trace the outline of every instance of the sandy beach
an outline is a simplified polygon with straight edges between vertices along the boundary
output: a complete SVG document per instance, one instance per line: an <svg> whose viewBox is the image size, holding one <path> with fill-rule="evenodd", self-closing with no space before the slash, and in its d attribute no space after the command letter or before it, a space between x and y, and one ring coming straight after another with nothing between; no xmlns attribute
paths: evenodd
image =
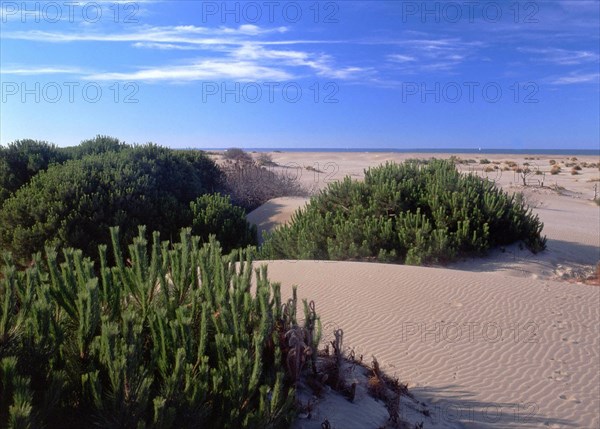
<svg viewBox="0 0 600 429"><path fill-rule="evenodd" d="M385 371L407 384L416 401L428 409L426 416L417 408L402 410L403 417L414 425L422 421L426 427L504 428L508 427L573 428L600 428L600 288L585 281L594 275L600 256L600 208L592 201L599 182L598 157L572 156L453 154L466 162L458 165L461 171L488 177L509 192L521 192L545 224L544 231L548 239L547 250L536 255L516 245L494 251L484 258L462 260L445 267L419 267L351 262L297 261L268 261L270 277L282 283L285 296L294 284L299 286L299 295L315 300L324 325L326 337L337 327L344 329L346 346L368 361L375 355ZM408 158L430 158L431 154L363 153L291 153L271 153L277 169L288 174L296 174L305 185L317 190L348 175L360 180L365 168L389 161L400 162ZM363 406L358 414L342 411L325 400L311 420L301 421L298 428L319 427L325 417L334 428L380 427L382 417L375 407ZM307 203L305 198L281 198L269 202L250 214L249 218L262 232L287 221L295 210ZM510 165L541 172L527 177L527 186L523 186L522 178ZM551 175L551 160L562 167L559 174ZM572 175L572 164L585 166ZM435 154L440 159L451 155Z"/></svg>

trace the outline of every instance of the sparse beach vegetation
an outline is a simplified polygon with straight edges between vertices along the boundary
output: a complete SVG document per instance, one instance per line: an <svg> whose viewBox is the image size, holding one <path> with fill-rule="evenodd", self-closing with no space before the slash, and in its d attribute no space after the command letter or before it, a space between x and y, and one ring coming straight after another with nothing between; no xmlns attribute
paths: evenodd
<svg viewBox="0 0 600 429"><path fill-rule="evenodd" d="M348 176L342 181L331 184L311 201L307 207L296 212L289 223L275 230L267 239L262 249L264 258L357 260L372 260L413 264L446 262L466 254L481 254L493 247L522 240L534 253L545 248L545 238L540 235L543 225L518 196L510 196L496 187L494 183L474 176L460 174L451 161L434 160L425 165L414 160L399 164L389 163L383 166L366 170L364 182L353 181Z"/></svg>
<svg viewBox="0 0 600 429"><path fill-rule="evenodd" d="M299 182L300 172L294 168L287 169L284 167L277 169L272 166L267 167L255 161L250 157L245 156L236 151L236 157L227 160L221 167L224 177L225 192L230 196L233 203L242 207L249 212L271 199L286 196L308 196L308 190Z"/></svg>

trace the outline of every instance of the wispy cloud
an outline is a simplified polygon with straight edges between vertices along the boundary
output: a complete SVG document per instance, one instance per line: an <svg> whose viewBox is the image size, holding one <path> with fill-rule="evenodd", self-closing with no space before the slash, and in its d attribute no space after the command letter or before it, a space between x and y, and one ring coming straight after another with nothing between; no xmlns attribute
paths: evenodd
<svg viewBox="0 0 600 429"><path fill-rule="evenodd" d="M15 23L19 22L24 23L34 23L47 22L51 23L64 22L77 22L84 25L90 21L82 18L82 14L78 13L84 7L94 7L100 9L100 13L105 16L113 14L115 5L123 5L119 7L127 7L127 12L132 12L132 19L145 15L148 12L143 7L156 3L160 3L165 0L96 0L93 2L87 1L49 2L29 1L10 2L6 1L0 5L0 22L3 24Z"/></svg>
<svg viewBox="0 0 600 429"><path fill-rule="evenodd" d="M323 52L324 46L348 42L341 40L316 40L291 38L287 36L290 30L287 26L267 27L249 24L232 27L210 27L193 25L159 26L144 25L133 28L119 29L115 32L104 32L91 28L77 28L72 31L49 30L3 31L3 39L59 44L64 43L122 43L138 49L153 49L165 51L204 51L206 56L199 63L195 58L181 59L175 64L150 64L133 66L134 71L112 70L88 74L85 79L118 79L171 80L178 78L187 81L212 77L250 79L303 77L312 76L348 80L366 76L374 72L373 68L360 66L356 64L341 64L331 53Z"/></svg>
<svg viewBox="0 0 600 429"><path fill-rule="evenodd" d="M8 31L3 33L3 39L9 39L51 43L90 42L104 42L153 43L157 48L160 43L199 45L237 45L245 41L245 36L256 36L274 33L282 34L288 30L285 26L266 29L253 25L246 24L235 28L224 27L216 28L200 27L191 25L181 26L143 26L136 31L116 33L84 32L59 32L38 30L20 31Z"/></svg>
<svg viewBox="0 0 600 429"><path fill-rule="evenodd" d="M115 72L98 73L86 76L86 80L109 81L139 81L154 82L158 81L177 82L188 82L202 80L235 80L242 81L265 80L273 80L278 81L291 79L292 75L283 70L261 66L255 63L243 61L204 60L190 65L168 66L153 68L148 68L129 73Z"/></svg>
<svg viewBox="0 0 600 429"><path fill-rule="evenodd" d="M191 81L211 79L218 79L248 81L257 81L266 80L277 81L288 80L312 76L345 80L367 75L372 69L353 66L337 66L331 56L327 55L294 50L279 50L269 49L259 45L249 43L241 47L231 49L225 57L205 59L185 65L163 65L159 67L145 68L132 72L117 72L97 73L84 77L90 80L127 80L156 81Z"/></svg>
<svg viewBox="0 0 600 429"><path fill-rule="evenodd" d="M600 73L570 73L569 75L553 78L550 81L551 84L558 85L570 85L577 84L594 83L596 84L600 82Z"/></svg>
<svg viewBox="0 0 600 429"><path fill-rule="evenodd" d="M255 43L248 43L239 48L232 51L231 53L233 57L241 59L248 59L261 62L267 62L273 65L280 64L291 67L307 68L313 71L319 76L330 78L345 79L362 76L373 72L372 68L352 66L341 67L336 65L332 56L321 53L313 53L305 51L291 50L282 50L265 47Z"/></svg>
<svg viewBox="0 0 600 429"><path fill-rule="evenodd" d="M5 75L22 75L26 76L45 75L65 74L78 75L85 73L83 69L77 67L73 67L51 66L41 67L13 66L13 67L0 68L0 74Z"/></svg>
<svg viewBox="0 0 600 429"><path fill-rule="evenodd" d="M599 55L596 53L591 51L577 50L569 50L557 48L530 48L524 47L517 50L523 53L529 53L535 55L532 59L540 61L552 63L558 65L578 65L586 63L597 63L600 59Z"/></svg>
<svg viewBox="0 0 600 429"><path fill-rule="evenodd" d="M456 68L473 56L476 50L484 45L480 42L466 42L459 38L448 38L434 39L427 38L423 39L414 39L398 42L396 43L403 47L401 53L395 53L387 55L387 60L392 63L400 65L401 71L414 73L425 71L449 71Z"/></svg>
<svg viewBox="0 0 600 429"><path fill-rule="evenodd" d="M399 63L403 63L412 62L416 61L416 58L413 56L398 54L390 54L392 55L388 55L388 59L391 61Z"/></svg>
<svg viewBox="0 0 600 429"><path fill-rule="evenodd" d="M283 47L298 45L323 45L327 41L285 39L281 37L290 30L283 26L272 28L265 28L254 25L247 24L236 27L226 27L212 28L190 25L180 26L145 26L129 32L103 33L82 31L76 32L22 31L6 32L5 38L41 42L66 43L127 43L136 48L182 51L201 50L208 53L203 59L179 59L177 64L163 64L141 65L134 67L134 71L106 71L85 74L82 78L92 80L130 80L184 82L206 79L269 80L284 80L313 76L337 79L351 79L371 73L372 69L351 65L339 65L334 57L330 54L319 51L288 49Z"/></svg>

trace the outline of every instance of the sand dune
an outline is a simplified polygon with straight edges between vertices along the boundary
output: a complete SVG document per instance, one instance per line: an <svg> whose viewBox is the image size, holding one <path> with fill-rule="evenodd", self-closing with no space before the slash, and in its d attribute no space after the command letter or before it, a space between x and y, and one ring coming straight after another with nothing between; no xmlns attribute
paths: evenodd
<svg viewBox="0 0 600 429"><path fill-rule="evenodd" d="M272 261L268 263L271 279L282 282L284 295L290 295L292 284L298 284L300 296L315 300L327 334L339 327L345 331L345 343L368 362L374 354L387 372L407 382L416 399L427 405L431 415L424 416L414 409L403 409L404 417L413 423L424 421L426 428L529 428L600 428L600 288L571 282L593 270L600 259L600 208L591 201L598 184L598 167L584 169L581 175L545 175L546 187L522 186L514 172L485 172L479 163L458 168L489 177L509 192L523 192L545 225L544 232L548 238L548 250L535 255L516 244L492 251L488 257L463 260L444 268L430 268L350 262L312 261ZM349 175L360 179L364 168L390 160L401 161L419 154L276 153L273 159L281 165L317 166L323 173L308 172L301 178L308 185L326 186L327 182ZM359 411L347 409L344 403L325 398L311 421L298 423L298 429L318 428L326 417L335 429L379 427L385 420L381 407L373 407L365 398ZM282 198L271 201L248 216L261 230L270 230L287 221L306 200ZM518 163L539 164L544 171L550 170L549 156L532 160L506 155L488 157L496 161L513 159ZM570 159L557 157L564 167ZM587 162L598 162L592 156Z"/></svg>
<svg viewBox="0 0 600 429"><path fill-rule="evenodd" d="M273 261L268 263L270 278L282 282L284 295L290 294L292 284L299 284L299 296L315 300L327 334L336 326L344 329L347 346L354 347L357 355L364 354L367 361L374 354L388 373L396 375L411 388L417 399L426 403L431 412L431 419L440 427L556 427L599 428L600 390L600 288L531 279L521 279L501 274L477 273L445 269L349 262L299 261ZM354 428L343 415L317 415L315 420L326 418L337 428Z"/></svg>
<svg viewBox="0 0 600 429"><path fill-rule="evenodd" d="M467 165L461 164L457 166L463 172L476 174L494 181L507 192L523 192L527 200L544 223L544 233L548 238L548 250L536 255L515 245L493 251L487 257L464 260L453 263L451 268L469 271L488 272L501 272L518 277L530 277L544 279L575 278L594 271L600 257L600 207L593 203L594 187L600 196L600 178L597 167L583 169L580 175L571 175L565 165L572 161L567 157L539 156L532 160L533 156L485 155L492 162L501 162L502 167L507 160L512 160L518 165L529 164L531 168L545 171L545 187L533 186L523 187L517 174L512 171L483 171L489 164L479 164L479 160L485 157L471 154L458 155L464 159L475 158L478 162ZM350 176L361 180L365 168L379 165L387 161L401 162L409 158L430 158L430 154L368 153L272 153L275 163L287 167L316 166L322 173L300 170L295 175L308 187L324 188L330 182ZM248 215L249 221L257 225L260 238L263 231L269 231L288 221L296 209L303 206L309 199L285 197L271 200ZM554 158L566 171L555 176L548 173L551 167L549 160ZM580 157L581 162L598 163L597 157ZM449 158L451 155L435 154L439 158Z"/></svg>
<svg viewBox="0 0 600 429"><path fill-rule="evenodd" d="M249 222L257 226L257 231L259 240L262 244L263 232L272 230L277 226L281 224L286 223L297 209L305 205L309 198L297 197L283 197L273 199L264 204L248 214L247 219Z"/></svg>

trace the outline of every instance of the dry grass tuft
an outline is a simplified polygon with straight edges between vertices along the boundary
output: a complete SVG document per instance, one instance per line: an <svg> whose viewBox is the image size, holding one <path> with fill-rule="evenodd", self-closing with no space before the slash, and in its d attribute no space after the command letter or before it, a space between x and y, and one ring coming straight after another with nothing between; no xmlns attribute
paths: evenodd
<svg viewBox="0 0 600 429"><path fill-rule="evenodd" d="M600 286L600 261L598 261L594 270L586 274L581 272L577 273L573 275L566 279L570 283L582 283L587 285L596 286Z"/></svg>
<svg viewBox="0 0 600 429"><path fill-rule="evenodd" d="M390 428L394 428L401 427L400 412L400 399L402 395L409 395L408 390L406 385L402 384L395 378L391 378L383 374L380 369L377 359L373 357L371 372L368 381L368 391L371 396L384 402L388 411L389 415L388 421L385 427Z"/></svg>

